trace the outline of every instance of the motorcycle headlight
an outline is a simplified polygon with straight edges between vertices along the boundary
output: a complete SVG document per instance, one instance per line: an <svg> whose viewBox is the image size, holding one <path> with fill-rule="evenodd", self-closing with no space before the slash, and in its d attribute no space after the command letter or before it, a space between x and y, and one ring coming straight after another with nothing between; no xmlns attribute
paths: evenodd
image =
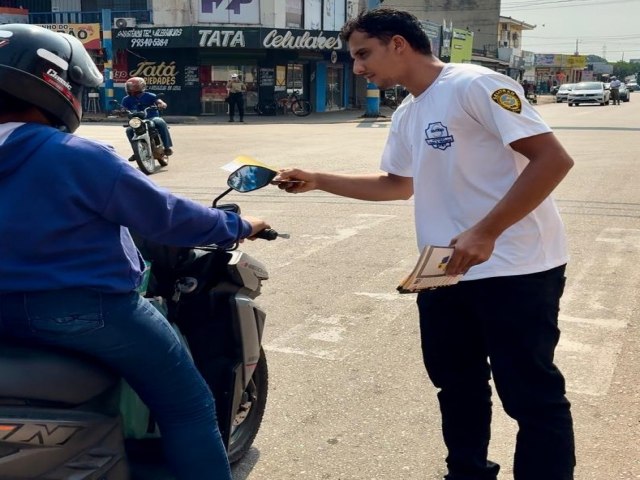
<svg viewBox="0 0 640 480"><path fill-rule="evenodd" d="M131 118L128 123L130 127L134 128L134 129L138 128L142 125L142 121L140 118L136 117L132 118Z"/></svg>

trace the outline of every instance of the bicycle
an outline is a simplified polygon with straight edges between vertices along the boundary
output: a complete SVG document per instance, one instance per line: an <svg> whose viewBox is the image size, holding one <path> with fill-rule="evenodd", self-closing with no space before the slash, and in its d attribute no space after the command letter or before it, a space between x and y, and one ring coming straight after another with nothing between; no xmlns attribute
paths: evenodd
<svg viewBox="0 0 640 480"><path fill-rule="evenodd" d="M255 107L256 112L261 115L268 115L287 114L289 111L295 115L301 117L308 116L312 111L311 103L299 97L300 91L295 90L291 93L280 97L271 102L259 102Z"/></svg>

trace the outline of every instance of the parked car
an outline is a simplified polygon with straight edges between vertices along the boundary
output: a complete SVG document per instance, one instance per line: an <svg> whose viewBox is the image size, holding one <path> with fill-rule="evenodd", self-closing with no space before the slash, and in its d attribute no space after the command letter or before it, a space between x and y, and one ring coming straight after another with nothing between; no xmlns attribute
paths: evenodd
<svg viewBox="0 0 640 480"><path fill-rule="evenodd" d="M562 84L557 91L555 95L556 95L556 102L559 103L566 101L569 93L573 88L575 84L571 83L566 83L568 84Z"/></svg>
<svg viewBox="0 0 640 480"><path fill-rule="evenodd" d="M629 91L636 91L640 89L640 88L638 85L637 81L629 81L631 82L627 82L626 85Z"/></svg>
<svg viewBox="0 0 640 480"><path fill-rule="evenodd" d="M603 82L590 81L577 83L569 93L567 97L568 106L570 107L584 103L596 103L602 106L607 105L610 100L610 90L607 90Z"/></svg>
<svg viewBox="0 0 640 480"><path fill-rule="evenodd" d="M625 102L629 102L630 100L631 91L626 84L622 83L619 89L619 97L621 101Z"/></svg>

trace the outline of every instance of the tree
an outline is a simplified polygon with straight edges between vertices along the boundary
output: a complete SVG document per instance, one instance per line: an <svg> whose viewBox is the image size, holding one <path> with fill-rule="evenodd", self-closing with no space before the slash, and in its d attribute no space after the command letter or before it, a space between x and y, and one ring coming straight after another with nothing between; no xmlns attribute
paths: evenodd
<svg viewBox="0 0 640 480"><path fill-rule="evenodd" d="M620 79L623 79L627 77L632 75L636 75L640 67L637 63L632 63L621 61L613 63L613 74Z"/></svg>

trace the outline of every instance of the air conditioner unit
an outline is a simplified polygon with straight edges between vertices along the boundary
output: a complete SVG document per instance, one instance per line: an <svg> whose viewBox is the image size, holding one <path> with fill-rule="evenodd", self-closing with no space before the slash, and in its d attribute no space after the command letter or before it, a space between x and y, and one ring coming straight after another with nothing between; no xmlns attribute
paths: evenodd
<svg viewBox="0 0 640 480"><path fill-rule="evenodd" d="M135 27L136 25L136 19L132 17L117 17L113 19L113 26L116 28L126 28Z"/></svg>

